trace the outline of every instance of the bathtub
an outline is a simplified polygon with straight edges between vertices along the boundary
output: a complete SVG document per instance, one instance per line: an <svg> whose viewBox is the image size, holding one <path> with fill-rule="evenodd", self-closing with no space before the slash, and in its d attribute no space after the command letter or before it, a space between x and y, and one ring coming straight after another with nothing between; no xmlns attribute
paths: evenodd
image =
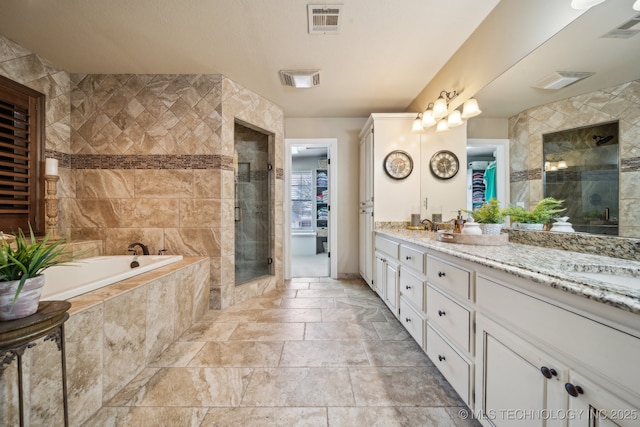
<svg viewBox="0 0 640 427"><path fill-rule="evenodd" d="M128 255L121 256L103 256L81 259L68 264L52 267L44 271L45 283L42 293L41 300L65 300L100 288L184 259L181 255L138 256L137 260L140 267L130 268L134 256Z"/></svg>

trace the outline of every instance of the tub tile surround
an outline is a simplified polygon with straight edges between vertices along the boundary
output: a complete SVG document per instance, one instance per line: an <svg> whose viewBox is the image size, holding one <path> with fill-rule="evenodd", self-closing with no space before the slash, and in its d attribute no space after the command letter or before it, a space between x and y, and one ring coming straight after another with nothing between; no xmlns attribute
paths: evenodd
<svg viewBox="0 0 640 427"><path fill-rule="evenodd" d="M640 79L617 86L566 99L526 110L509 119L510 158L511 178L511 203L522 202L530 208L543 198L542 170L543 134L607 122L619 120L620 192L619 235L630 237L640 237L640 211L636 208L640 203L640 196L636 184L640 178L640 123L638 112L640 108Z"/></svg>
<svg viewBox="0 0 640 427"><path fill-rule="evenodd" d="M70 425L81 425L141 372L208 310L209 264L205 257L186 258L181 261L86 294L71 299L70 317L65 325ZM53 342L39 340L36 346L25 353L26 396L31 400L25 407L31 408L29 415L30 425L62 425L62 405L60 363L60 355ZM0 379L2 402L0 425L17 425L17 390L13 385L17 372L13 363Z"/></svg>

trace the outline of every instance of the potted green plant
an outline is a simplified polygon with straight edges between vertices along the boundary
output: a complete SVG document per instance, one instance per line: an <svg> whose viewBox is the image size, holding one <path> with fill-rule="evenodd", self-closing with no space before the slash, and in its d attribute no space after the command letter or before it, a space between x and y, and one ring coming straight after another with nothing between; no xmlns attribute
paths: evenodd
<svg viewBox="0 0 640 427"><path fill-rule="evenodd" d="M468 209L463 211L470 214L477 223L479 223L483 234L487 234L496 235L500 234L502 228L506 217L505 209L501 208L499 201L494 197L480 206L470 211Z"/></svg>
<svg viewBox="0 0 640 427"><path fill-rule="evenodd" d="M63 240L49 242L48 236L38 242L30 226L30 235L28 239L20 228L15 236L15 241L11 242L7 239L0 239L0 321L12 320L26 317L36 312L44 283L43 271L51 267L71 260L70 256L63 254Z"/></svg>
<svg viewBox="0 0 640 427"><path fill-rule="evenodd" d="M511 218L513 228L517 229L534 230L543 230L545 224L549 223L557 214L567 209L561 207L563 200L558 200L552 197L547 197L538 202L533 209L529 210L522 207L513 205L507 208L506 212Z"/></svg>

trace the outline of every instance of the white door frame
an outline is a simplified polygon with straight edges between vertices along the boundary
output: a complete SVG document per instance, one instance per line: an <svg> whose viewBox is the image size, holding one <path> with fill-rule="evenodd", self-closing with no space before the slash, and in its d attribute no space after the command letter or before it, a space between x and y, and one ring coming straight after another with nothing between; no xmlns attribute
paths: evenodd
<svg viewBox="0 0 640 427"><path fill-rule="evenodd" d="M328 166L329 172L329 202L330 206L329 217L329 236L330 268L330 277L334 279L338 278L338 266L337 225L338 211L337 194L338 172L337 143L337 138L287 138L285 142L284 175L284 192L283 196L284 206L284 240L283 244L284 260L284 276L285 280L291 279L291 219L290 221L291 194L292 146L320 146L328 148L328 156L331 162Z"/></svg>
<svg viewBox="0 0 640 427"><path fill-rule="evenodd" d="M506 208L510 203L510 164L509 141L508 139L485 139L469 138L467 141L467 145L476 146L495 146L496 148L495 156L498 167L496 171L496 188L497 192L496 197Z"/></svg>

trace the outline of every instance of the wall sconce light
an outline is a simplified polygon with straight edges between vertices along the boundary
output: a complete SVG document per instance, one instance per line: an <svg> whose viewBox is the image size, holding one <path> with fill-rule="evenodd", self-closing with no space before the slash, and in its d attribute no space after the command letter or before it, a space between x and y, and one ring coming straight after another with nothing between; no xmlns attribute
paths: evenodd
<svg viewBox="0 0 640 427"><path fill-rule="evenodd" d="M567 162L562 160L558 162L557 167L559 169L567 169L568 167Z"/></svg>
<svg viewBox="0 0 640 427"><path fill-rule="evenodd" d="M449 92L442 90L437 100L429 104L426 110L420 114L413 124L412 131L419 132L425 129L436 125L436 132L446 131L464 123L462 119L473 117L481 113L476 99L471 98L464 102L462 112L456 109L449 113L448 110L448 103L460 94L455 90ZM418 129L417 119L421 117L421 129Z"/></svg>
<svg viewBox="0 0 640 427"><path fill-rule="evenodd" d="M422 123L423 121L423 113L418 113L418 114L412 125L412 132L422 132L424 128Z"/></svg>

